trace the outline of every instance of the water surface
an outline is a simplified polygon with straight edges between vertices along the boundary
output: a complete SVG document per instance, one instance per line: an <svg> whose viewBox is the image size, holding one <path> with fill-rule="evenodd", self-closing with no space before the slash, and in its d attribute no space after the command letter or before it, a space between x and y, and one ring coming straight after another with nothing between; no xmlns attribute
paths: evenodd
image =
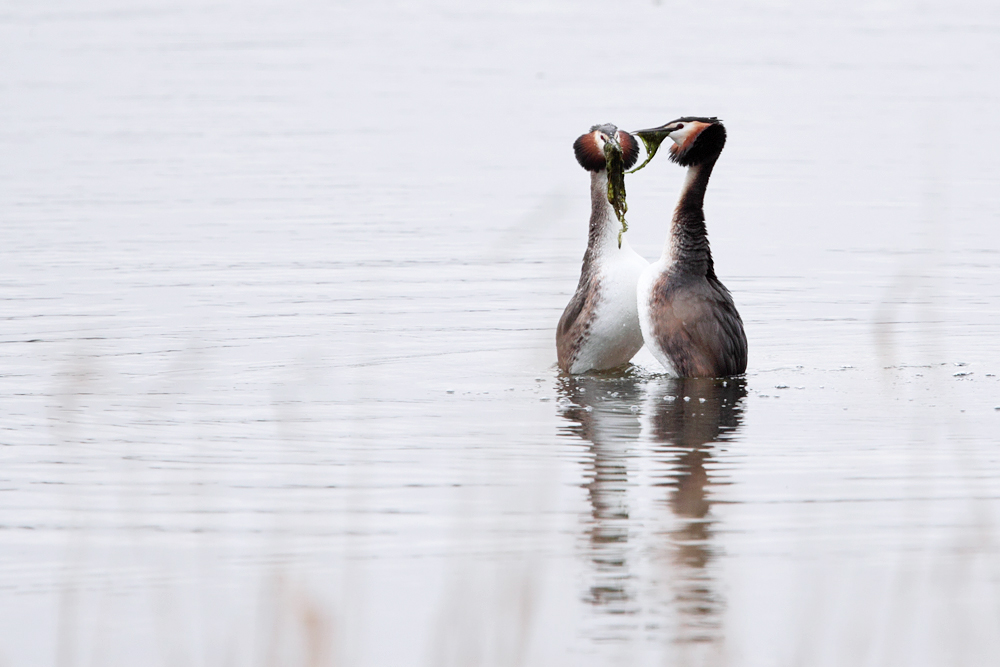
<svg viewBox="0 0 1000 667"><path fill-rule="evenodd" d="M1000 651L1000 428L998 150L1000 9L979 0L939 9L922 3L749 4L451 3L124 3L96 0L71 7L13 3L0 12L0 216L0 491L0 660L7 664L606 665L983 665ZM587 176L572 159L571 142L596 122L643 128L687 114L720 116L730 132L706 202L717 272L733 293L747 327L751 360L746 378L726 381L672 380L643 351L627 373L566 378L555 370L554 327L579 275L589 205ZM650 260L658 256L683 173L658 159L629 180L629 242Z"/></svg>

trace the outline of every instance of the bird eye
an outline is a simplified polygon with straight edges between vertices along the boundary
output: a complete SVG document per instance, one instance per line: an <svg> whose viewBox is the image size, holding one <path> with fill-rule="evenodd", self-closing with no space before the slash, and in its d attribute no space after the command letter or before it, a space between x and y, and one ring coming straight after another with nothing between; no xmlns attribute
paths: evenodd
<svg viewBox="0 0 1000 667"><path fill-rule="evenodd" d="M678 125L676 129L679 130L684 128L684 124L678 124Z"/></svg>

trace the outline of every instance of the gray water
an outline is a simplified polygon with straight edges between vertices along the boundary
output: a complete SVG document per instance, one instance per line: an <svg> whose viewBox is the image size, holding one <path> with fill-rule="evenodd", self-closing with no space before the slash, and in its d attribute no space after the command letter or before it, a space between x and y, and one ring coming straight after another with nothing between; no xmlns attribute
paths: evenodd
<svg viewBox="0 0 1000 667"><path fill-rule="evenodd" d="M1000 6L986 0L936 4L923 2L493 3L93 2L6 2L0 13L0 665L986 665L1000 654L1000 171ZM589 180L573 159L571 143L596 122L637 130L685 114L723 117L730 137L711 182L706 211L716 266L743 315L751 348L747 376L725 382L671 380L643 350L627 374L566 378L555 369L554 326L577 281L589 208ZM647 258L658 256L683 172L661 158L629 179L629 242Z"/></svg>

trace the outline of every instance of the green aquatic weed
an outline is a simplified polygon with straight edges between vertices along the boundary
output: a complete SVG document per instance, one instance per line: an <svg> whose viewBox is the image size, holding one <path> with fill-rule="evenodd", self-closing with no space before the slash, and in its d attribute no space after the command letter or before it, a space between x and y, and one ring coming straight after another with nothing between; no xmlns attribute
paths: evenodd
<svg viewBox="0 0 1000 667"><path fill-rule="evenodd" d="M644 167L650 162L664 140L670 134L650 133L647 137L647 133L635 133L642 141L646 150L647 156L645 160L637 167L627 172L629 174L635 173Z"/></svg>
<svg viewBox="0 0 1000 667"><path fill-rule="evenodd" d="M606 167L608 176L607 197L622 227L618 235L618 247L621 248L623 234L629 229L624 216L627 211L626 194L624 180L624 166L623 155L620 149L614 146L609 142L605 147Z"/></svg>

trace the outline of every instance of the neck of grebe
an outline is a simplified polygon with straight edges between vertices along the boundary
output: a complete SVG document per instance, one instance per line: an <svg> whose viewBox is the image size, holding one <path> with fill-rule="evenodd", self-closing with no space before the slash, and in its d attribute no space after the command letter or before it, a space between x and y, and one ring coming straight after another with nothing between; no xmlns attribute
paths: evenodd
<svg viewBox="0 0 1000 667"><path fill-rule="evenodd" d="M702 275L714 275L714 268L708 240L703 209L704 198L708 182L715 164L714 159L705 163L690 166L672 219L670 232L663 252L673 270Z"/></svg>
<svg viewBox="0 0 1000 667"><path fill-rule="evenodd" d="M592 211L589 228L587 256L603 255L619 251L618 242L618 234L621 227L616 215L608 199L608 179L606 170L591 173L591 187ZM623 237L622 248L626 248L626 242Z"/></svg>

